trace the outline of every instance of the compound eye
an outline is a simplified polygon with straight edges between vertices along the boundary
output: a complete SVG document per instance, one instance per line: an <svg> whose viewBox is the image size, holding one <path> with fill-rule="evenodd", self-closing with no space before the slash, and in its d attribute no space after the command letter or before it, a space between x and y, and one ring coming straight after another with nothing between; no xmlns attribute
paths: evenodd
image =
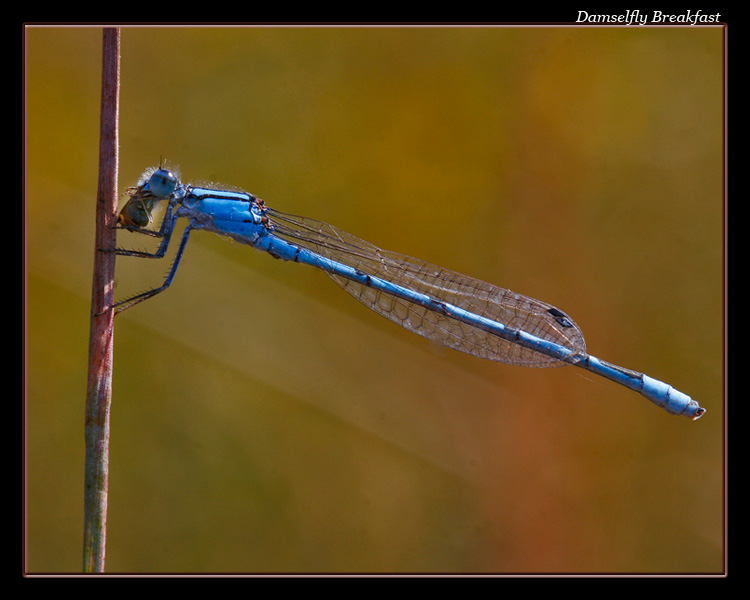
<svg viewBox="0 0 750 600"><path fill-rule="evenodd" d="M152 174L149 180L149 189L154 196L159 197L167 197L175 190L179 182L176 176L170 171L166 169L159 169Z"/></svg>

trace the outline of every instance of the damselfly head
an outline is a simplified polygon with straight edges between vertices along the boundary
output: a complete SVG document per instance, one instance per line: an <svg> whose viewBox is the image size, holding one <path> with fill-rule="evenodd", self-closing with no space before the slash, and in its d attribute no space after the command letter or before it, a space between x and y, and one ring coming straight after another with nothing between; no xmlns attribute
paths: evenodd
<svg viewBox="0 0 750 600"><path fill-rule="evenodd" d="M160 168L151 175L148 181L148 190L155 196L159 198L166 198L175 190L179 182L177 176L167 169Z"/></svg>
<svg viewBox="0 0 750 600"><path fill-rule="evenodd" d="M118 224L125 228L145 228L154 221L152 213L155 206L159 201L167 199L175 190L179 183L178 177L168 169L161 167L148 169L141 177L138 186L128 188L125 193L130 197L118 216Z"/></svg>

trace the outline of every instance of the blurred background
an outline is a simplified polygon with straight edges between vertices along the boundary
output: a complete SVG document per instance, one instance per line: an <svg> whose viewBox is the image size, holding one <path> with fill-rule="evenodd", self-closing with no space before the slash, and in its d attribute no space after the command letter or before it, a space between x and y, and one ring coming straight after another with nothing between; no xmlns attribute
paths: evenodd
<svg viewBox="0 0 750 600"><path fill-rule="evenodd" d="M592 355L656 377L695 397L709 412L698 422L668 415L637 394L576 368L530 369L489 362L436 346L367 310L318 271L284 262L208 233L194 233L172 288L116 318L107 551L107 572L716 573L723 569L723 162L723 30L719 27L124 27L122 33L119 188L135 184L144 169L165 160L178 167L183 179L240 186L282 211L321 219L380 246L426 260L556 305L579 322ZM25 398L26 564L29 573L80 572L82 561L84 418L97 180L102 31L97 27L29 27L25 33L26 394ZM117 257L117 293L119 298L160 284L170 262ZM119 245L143 249L150 241L123 234Z"/></svg>

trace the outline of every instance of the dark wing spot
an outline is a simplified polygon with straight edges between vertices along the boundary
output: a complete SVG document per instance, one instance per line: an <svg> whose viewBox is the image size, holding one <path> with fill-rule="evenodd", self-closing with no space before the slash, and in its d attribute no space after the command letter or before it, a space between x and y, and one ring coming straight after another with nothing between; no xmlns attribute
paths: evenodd
<svg viewBox="0 0 750 600"><path fill-rule="evenodd" d="M560 325L566 328L570 328L573 327L573 324L565 314L556 308L552 307L546 311L551 314Z"/></svg>

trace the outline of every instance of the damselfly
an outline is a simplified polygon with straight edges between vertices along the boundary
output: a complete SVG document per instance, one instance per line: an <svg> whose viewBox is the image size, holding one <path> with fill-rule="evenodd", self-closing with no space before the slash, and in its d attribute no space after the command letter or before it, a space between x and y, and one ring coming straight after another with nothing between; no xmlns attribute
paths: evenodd
<svg viewBox="0 0 750 600"><path fill-rule="evenodd" d="M161 238L159 246L154 253L120 249L114 251L121 255L162 259L168 249L177 220L184 217L187 221L174 261L162 285L117 303L113 308L119 312L161 292L170 286L181 261L190 233L194 229L210 231L250 245L279 259L310 265L322 270L345 290L371 309L411 331L449 347L480 357L514 365L541 367L574 365L600 375L638 392L670 413L697 419L706 412L690 397L667 384L640 373L613 365L588 354L581 329L568 315L554 306L410 257L381 249L326 223L303 217L286 214L266 206L263 200L249 193L182 184L174 173L164 168L152 168L145 172L137 186L128 190L129 199L119 215L120 227ZM160 202L168 203L159 230L149 229L155 207Z"/></svg>

